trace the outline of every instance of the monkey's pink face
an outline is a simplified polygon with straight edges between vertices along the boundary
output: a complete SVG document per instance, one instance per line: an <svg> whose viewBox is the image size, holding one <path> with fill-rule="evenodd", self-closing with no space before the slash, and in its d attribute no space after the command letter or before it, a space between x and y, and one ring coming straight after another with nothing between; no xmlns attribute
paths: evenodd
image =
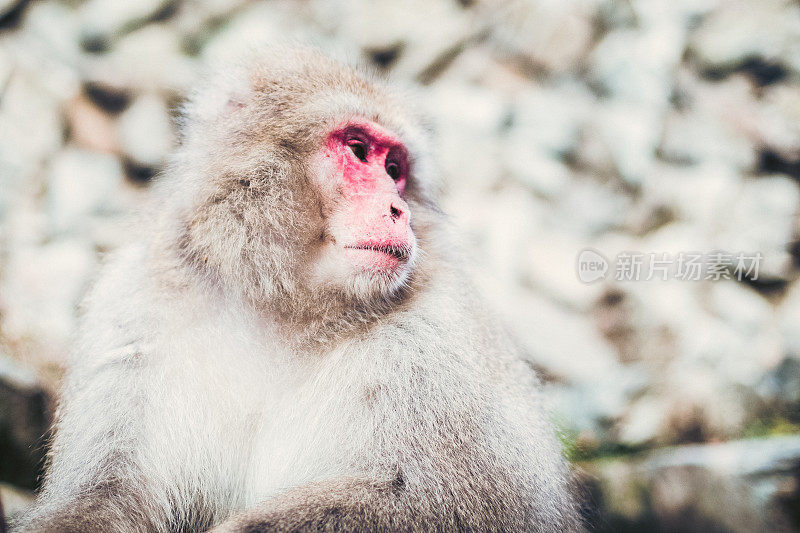
<svg viewBox="0 0 800 533"><path fill-rule="evenodd" d="M371 122L350 122L331 132L319 158L320 170L314 173L321 179L320 187L332 201L331 212L327 213L327 227L320 260L316 265L315 274L319 282L343 284L349 289L362 296L395 289L406 279L413 265L417 248L415 236L411 226L411 213L404 198L410 167L408 152L404 145L389 131Z"/></svg>

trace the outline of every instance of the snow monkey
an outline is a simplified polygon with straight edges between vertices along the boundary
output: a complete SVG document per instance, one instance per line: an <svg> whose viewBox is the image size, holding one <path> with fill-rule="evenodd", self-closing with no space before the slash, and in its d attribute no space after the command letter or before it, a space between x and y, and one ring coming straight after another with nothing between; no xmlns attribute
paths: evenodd
<svg viewBox="0 0 800 533"><path fill-rule="evenodd" d="M137 241L112 254L82 306L80 330L64 386L42 490L33 509L15 525L22 531L118 532L175 531L255 532L260 531L576 531L582 528L570 490L570 473L545 410L535 377L491 318L462 271L465 264L436 200L439 192L425 120L383 82L309 49L269 48L211 77L186 104L180 147L157 185Z"/></svg>

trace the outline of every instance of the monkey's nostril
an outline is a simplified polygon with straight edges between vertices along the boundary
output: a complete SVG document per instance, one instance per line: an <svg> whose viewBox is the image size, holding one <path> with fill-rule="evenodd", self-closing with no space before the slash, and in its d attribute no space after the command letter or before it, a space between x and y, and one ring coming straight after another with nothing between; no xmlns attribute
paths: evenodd
<svg viewBox="0 0 800 533"><path fill-rule="evenodd" d="M390 214L391 218L393 221L397 221L402 215L402 211L393 205L391 205L390 208Z"/></svg>

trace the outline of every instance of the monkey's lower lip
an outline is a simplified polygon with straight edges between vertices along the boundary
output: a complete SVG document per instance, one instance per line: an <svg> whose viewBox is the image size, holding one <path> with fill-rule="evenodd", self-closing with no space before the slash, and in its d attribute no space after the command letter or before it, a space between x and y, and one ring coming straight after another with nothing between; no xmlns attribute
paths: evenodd
<svg viewBox="0 0 800 533"><path fill-rule="evenodd" d="M349 249L364 250L382 253L393 257L399 261L408 261L410 254L410 248L406 246L402 246L381 244L360 244L356 245L348 245L343 248Z"/></svg>

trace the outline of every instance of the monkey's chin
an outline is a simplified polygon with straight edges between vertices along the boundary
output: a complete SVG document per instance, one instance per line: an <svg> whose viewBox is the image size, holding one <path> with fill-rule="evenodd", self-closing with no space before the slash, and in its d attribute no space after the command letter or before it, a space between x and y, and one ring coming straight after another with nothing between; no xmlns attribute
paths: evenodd
<svg viewBox="0 0 800 533"><path fill-rule="evenodd" d="M357 285L361 286L363 292L378 292L382 293L393 292L406 281L412 267L413 253L404 251L400 253L392 250L385 250L366 247L346 248L343 255L353 272L354 276L358 281Z"/></svg>
<svg viewBox="0 0 800 533"><path fill-rule="evenodd" d="M385 299L397 294L406 284L413 271L417 254L416 243L412 242L409 246L402 248L365 243L351 244L346 246L330 243L323 250L313 267L311 283L319 287L324 287L339 292L349 298L366 303L376 298Z"/></svg>
<svg viewBox="0 0 800 533"><path fill-rule="evenodd" d="M410 277L411 269L407 264L401 264L393 268L357 268L352 275L348 290L350 296L366 303L372 300L379 299L385 302L387 298L391 299L400 292Z"/></svg>

